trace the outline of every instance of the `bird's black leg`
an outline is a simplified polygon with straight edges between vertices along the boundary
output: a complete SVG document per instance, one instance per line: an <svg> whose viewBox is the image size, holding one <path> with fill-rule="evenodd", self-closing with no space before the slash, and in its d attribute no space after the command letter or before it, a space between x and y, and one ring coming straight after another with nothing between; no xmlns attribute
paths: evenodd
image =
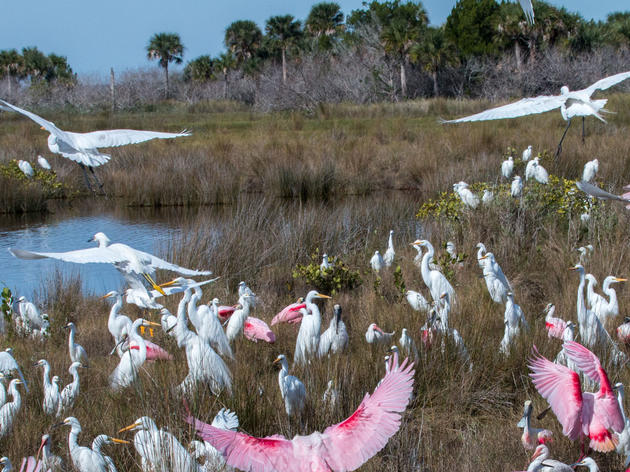
<svg viewBox="0 0 630 472"><path fill-rule="evenodd" d="M100 193L104 195L105 193L103 190L103 184L98 178L95 172L93 167L90 166L89 168L96 182L99 187Z"/></svg>
<svg viewBox="0 0 630 472"><path fill-rule="evenodd" d="M83 163L79 163L80 166L83 172L85 182L87 186L90 191L94 192L90 183L88 175L86 171L85 165Z"/></svg>
<svg viewBox="0 0 630 472"><path fill-rule="evenodd" d="M568 119L568 122L560 141L558 145L558 147L554 158L556 161L562 151L562 144L565 137L571 124L571 119Z"/></svg>
<svg viewBox="0 0 630 472"><path fill-rule="evenodd" d="M582 120L582 142L584 145L585 141L585 118L583 115Z"/></svg>

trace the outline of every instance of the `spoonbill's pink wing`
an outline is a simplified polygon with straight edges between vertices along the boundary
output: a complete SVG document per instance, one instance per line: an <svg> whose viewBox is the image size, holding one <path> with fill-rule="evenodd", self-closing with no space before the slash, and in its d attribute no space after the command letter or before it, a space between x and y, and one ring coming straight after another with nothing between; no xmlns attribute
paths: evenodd
<svg viewBox="0 0 630 472"><path fill-rule="evenodd" d="M614 411L610 411L610 405L605 397L603 403L596 397L599 395L588 392L583 393L584 399L583 418L588 419L587 434L590 440L589 446L593 449L600 452L607 452L614 451L618 443L618 436L610 431L611 415L614 415ZM616 404L616 398L612 397Z"/></svg>
<svg viewBox="0 0 630 472"><path fill-rule="evenodd" d="M327 428L321 435L322 445L319 452L327 465L333 470L355 470L382 449L390 438L400 429L401 415L408 405L413 388L414 376L413 364L407 364L407 358L398 366L398 357L396 353L389 362L389 370L371 396L367 394L356 411L348 418L342 422Z"/></svg>
<svg viewBox="0 0 630 472"><path fill-rule="evenodd" d="M563 347L568 357L575 363L578 368L592 380L600 383L600 390L603 392L611 392L612 390L608 377L601 364L597 356L588 349L577 342L571 341L565 341Z"/></svg>
<svg viewBox="0 0 630 472"><path fill-rule="evenodd" d="M221 321L224 322L231 317L234 312L237 308L233 306L219 306L218 309L218 315Z"/></svg>
<svg viewBox="0 0 630 472"><path fill-rule="evenodd" d="M37 461L32 455L27 458L23 458L20 469L20 472L43 472L43 465L41 461ZM46 472L50 472L49 468Z"/></svg>
<svg viewBox="0 0 630 472"><path fill-rule="evenodd" d="M189 415L185 420L194 427L201 438L209 443L223 455L228 465L235 468L252 472L283 471L291 471L298 470L296 464L298 460L294 455L292 442L280 435L276 435L263 438L256 438L239 432L217 428L200 421Z"/></svg>
<svg viewBox="0 0 630 472"><path fill-rule="evenodd" d="M535 349L535 356L529 360L530 375L536 388L542 397L546 399L557 418L563 427L563 434L567 436L572 440L576 440L580 438L583 400L580 382L578 374L564 366L553 363L541 355Z"/></svg>
<svg viewBox="0 0 630 472"><path fill-rule="evenodd" d="M551 317L546 320L545 325L548 332L548 336L557 338L562 339L564 331L566 327L566 322L559 318Z"/></svg>
<svg viewBox="0 0 630 472"><path fill-rule="evenodd" d="M274 325L282 322L295 323L301 320L302 314L298 311L302 308L306 308L306 303L294 303L289 305L279 312L272 320L271 325Z"/></svg>
<svg viewBox="0 0 630 472"><path fill-rule="evenodd" d="M274 343L276 339L275 334L271 331L269 327L264 321L254 317L249 316L245 321L243 331L243 333L247 339L257 342L259 340L265 341L269 343Z"/></svg>
<svg viewBox="0 0 630 472"><path fill-rule="evenodd" d="M173 360L173 356L165 350L159 346L149 341L145 340L146 350L146 361L167 360ZM132 342L129 349L135 349L139 350L139 347L137 343Z"/></svg>

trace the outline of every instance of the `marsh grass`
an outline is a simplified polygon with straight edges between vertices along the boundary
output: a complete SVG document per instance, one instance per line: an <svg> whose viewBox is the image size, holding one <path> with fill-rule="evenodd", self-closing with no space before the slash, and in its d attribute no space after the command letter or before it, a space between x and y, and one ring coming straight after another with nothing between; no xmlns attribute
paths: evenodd
<svg viewBox="0 0 630 472"><path fill-rule="evenodd" d="M413 399L399 431L379 454L360 469L367 471L398 470L524 470L530 454L522 449L517 425L525 398L533 400L536 414L546 406L528 378L527 359L534 344L546 357L555 357L561 343L547 338L542 311L546 303L555 302L558 317L575 320L576 275L567 269L579 259L575 248L591 242L596 250L586 269L601 281L609 274L628 276L630 237L627 231L629 218L622 206L599 205L585 226L574 213L543 219L536 204L521 208L509 199L475 211L464 211L459 218L414 218L421 204L460 181L493 183L508 145L522 150L531 143L536 151L553 150L561 125L555 114L510 122L450 127L435 124L436 113L469 113L483 108L484 104L441 101L390 106L330 107L322 117L260 116L245 113L219 117L192 114L190 119L209 131L189 139L120 150L103 171L108 187L124 200L143 179L148 183L133 192L137 204L201 203L200 187L220 169L235 179L224 205L212 219L202 215L181 219L182 235L160 249L163 256L187 267L211 268L222 279L204 291L204 303L216 296L226 303L236 303L235 286L244 279L262 300L254 315L269 322L277 311L311 288L291 276L296 264L308 264L313 251L341 256L351 270L359 270L363 283L353 290L342 290L323 306L322 330L328 326L333 303L340 303L351 335L349 350L343 355L315 361L307 368L290 369L305 382L309 402L302 419L287 419L271 362L281 352L292 358L297 326L277 326L275 345L238 340L235 347L237 361L229 363L234 377L234 396L213 396L203 387L188 400L193 414L209 422L222 405L238 412L242 430L257 436L307 434L348 417L382 376L385 349L368 346L363 335L371 321L398 335L407 326L419 347ZM84 427L80 442L87 445L97 433L112 434L146 413L187 444L194 434L182 420L184 408L175 388L186 374L185 358L172 339L158 333L154 340L175 355L175 362L146 365L139 386L115 395L109 391L107 379L118 359L108 355L113 346L105 325L110 305L81 293L77 279L56 276L41 289L38 299L50 314L55 329L47 342L7 338L0 347L13 346L31 386L11 437L0 440L0 451L13 459L36 452L42 434L56 421L41 414L41 371L28 366L46 356L54 373L69 382L66 333L58 328L71 319L78 325L78 342L87 348L93 365L81 373L83 391L73 411ZM419 237L431 239L439 256L444 242L453 240L459 251L468 254L463 266L451 268L459 304L449 320L464 339L474 365L470 371L450 342L426 350L421 343L419 330L426 318L411 310L400 294L400 282L427 295L409 243ZM624 130L630 120L623 96L612 96L610 108L619 112L607 126L589 122L589 135L583 148L574 129L557 164L545 164L550 173L576 179L585 161L599 156L601 183L616 190L626 183L629 145ZM481 240L493 252L509 279L530 326L504 358L498 350L503 331L503 306L492 303L477 265L475 245ZM393 228L399 274L373 274L368 262L375 249L384 250L389 230ZM538 424L554 431L553 457L573 463L580 448L563 437L552 413ZM318 183L308 183L308 200L300 199L300 173L333 168L334 179L327 202ZM131 447L107 448L120 470L138 470L138 458ZM320 399L330 378L342 396L334 408L326 408ZM616 455L593 454L602 470L622 471L622 460ZM54 451L67 459L67 429L52 429ZM630 382L628 367L606 366L613 382ZM630 304L628 289L621 283L617 287L622 318ZM360 182L372 195L345 197ZM157 320L157 316L125 305L124 312ZM167 299L165 305L175 313L178 298ZM156 116L147 116L144 128L154 127ZM394 188L415 189L411 192L382 192ZM164 185L164 198L152 186ZM172 125L180 119L176 115L163 123ZM130 171L131 166L143 169L142 176ZM197 163L202 168L192 172L189 163ZM244 191L259 192L246 198ZM89 129L91 116L82 125Z"/></svg>

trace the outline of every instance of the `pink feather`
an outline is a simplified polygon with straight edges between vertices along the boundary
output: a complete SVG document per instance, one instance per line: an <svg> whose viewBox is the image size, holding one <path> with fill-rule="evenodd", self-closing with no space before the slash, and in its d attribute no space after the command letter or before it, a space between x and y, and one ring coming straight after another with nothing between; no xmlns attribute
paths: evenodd
<svg viewBox="0 0 630 472"><path fill-rule="evenodd" d="M232 315L236 309L236 307L234 306L226 306L220 305L222 306L218 306L218 314L219 318L222 323L228 320Z"/></svg>
<svg viewBox="0 0 630 472"><path fill-rule="evenodd" d="M413 364L407 365L407 360L398 366L398 357L395 353L389 361L389 370L371 396L367 394L356 411L345 421L329 427L322 433L315 432L309 436L296 436L291 441L279 435L262 438L256 438L243 433L216 428L188 416L185 420L192 425L203 439L211 444L224 455L228 465L243 470L254 472L262 472L272 470L279 472L343 471L356 469L382 449L388 441L400 428L401 415L408 405L413 388L414 376Z"/></svg>
<svg viewBox="0 0 630 472"><path fill-rule="evenodd" d="M562 340L564 331L566 327L566 321L559 318L553 317L548 317L545 322L545 326L548 332L548 337L552 337L557 338Z"/></svg>
<svg viewBox="0 0 630 472"><path fill-rule="evenodd" d="M43 466L41 461L37 461L32 455L27 458L23 458L20 469L20 472L43 472ZM51 472L51 469L49 469L44 472Z"/></svg>
<svg viewBox="0 0 630 472"><path fill-rule="evenodd" d="M254 317L249 316L245 321L243 329L243 333L247 339L257 342L258 340L265 341L269 343L274 343L276 339L275 334L271 331L269 327L264 321Z"/></svg>
<svg viewBox="0 0 630 472"><path fill-rule="evenodd" d="M144 340L146 347L146 361L167 360L174 360L173 356L164 349L159 346L158 345L146 340ZM139 350L138 343L132 342L129 349L135 349Z"/></svg>
<svg viewBox="0 0 630 472"><path fill-rule="evenodd" d="M283 322L294 324L300 322L302 318L302 314L299 310L302 308L306 308L306 303L293 303L286 307L281 311L272 319L271 326Z"/></svg>

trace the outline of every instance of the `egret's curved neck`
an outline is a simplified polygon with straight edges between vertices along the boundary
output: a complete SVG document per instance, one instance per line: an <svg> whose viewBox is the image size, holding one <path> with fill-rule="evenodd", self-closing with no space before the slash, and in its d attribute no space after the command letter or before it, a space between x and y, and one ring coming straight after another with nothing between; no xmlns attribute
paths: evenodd
<svg viewBox="0 0 630 472"><path fill-rule="evenodd" d="M79 382L79 378L78 367L74 366L72 366L69 370L73 378L73 384L78 384Z"/></svg>
<svg viewBox="0 0 630 472"><path fill-rule="evenodd" d="M69 347L72 349L74 347L75 341L75 330L74 326L71 326L70 328L69 341Z"/></svg>
<svg viewBox="0 0 630 472"><path fill-rule="evenodd" d="M585 314L585 309L584 293L585 277L585 273L583 269L578 269L579 274L580 278L580 281L577 292L577 310L578 318L581 319Z"/></svg>
<svg viewBox="0 0 630 472"><path fill-rule="evenodd" d="M388 249L392 250L394 249L393 244L393 235L390 233L388 241Z"/></svg>
<svg viewBox="0 0 630 472"><path fill-rule="evenodd" d="M425 282L428 285L430 271L429 266L429 261L433 258L434 254L434 248L430 244L426 246L427 250L422 259L421 268L422 275L425 280Z"/></svg>
<svg viewBox="0 0 630 472"><path fill-rule="evenodd" d="M611 282L610 280L606 280L603 285L602 288L604 293L609 296L609 306L616 308L618 305L617 297L615 289L610 286Z"/></svg>
<svg viewBox="0 0 630 472"><path fill-rule="evenodd" d="M9 387L9 392L12 396L12 406L14 410L19 410L21 406L21 396L15 384L14 384Z"/></svg>
<svg viewBox="0 0 630 472"><path fill-rule="evenodd" d="M47 362L44 365L44 370L43 379L45 387L45 388L49 388L51 386L50 375L50 366Z"/></svg>
<svg viewBox="0 0 630 472"><path fill-rule="evenodd" d="M78 436L81 432L81 428L77 425L73 425L69 434L68 442L71 455L77 454L79 447L78 440Z"/></svg>
<svg viewBox="0 0 630 472"><path fill-rule="evenodd" d="M190 339L193 334L191 330L188 327L188 320L186 312L186 304L190 301L191 295L191 291L186 289L184 296L180 302L178 306L177 317L177 321L175 331L177 341L179 348L186 344Z"/></svg>

